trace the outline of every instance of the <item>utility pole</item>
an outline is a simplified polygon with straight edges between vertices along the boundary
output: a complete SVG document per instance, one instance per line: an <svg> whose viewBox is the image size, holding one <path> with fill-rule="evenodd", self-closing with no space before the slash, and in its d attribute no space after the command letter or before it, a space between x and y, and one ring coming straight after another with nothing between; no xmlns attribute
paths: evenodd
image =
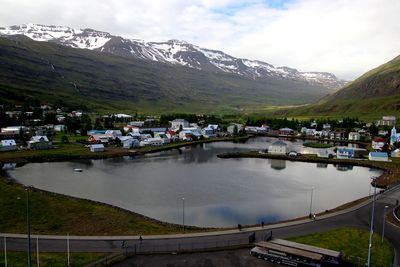
<svg viewBox="0 0 400 267"><path fill-rule="evenodd" d="M4 236L4 257L5 267L7 267L7 249L6 236Z"/></svg>
<svg viewBox="0 0 400 267"><path fill-rule="evenodd" d="M373 197L372 214L371 219L370 234L369 243L368 258L367 267L369 267L371 266L372 246L373 232L374 220L375 206L376 188L376 179L375 177L373 181L374 183L374 193Z"/></svg>
<svg viewBox="0 0 400 267"><path fill-rule="evenodd" d="M384 208L383 219L383 225L382 234L382 238L381 242L383 242L384 238L385 229L386 215L386 211L388 207L387 204Z"/></svg>
<svg viewBox="0 0 400 267"><path fill-rule="evenodd" d="M27 234L28 240L27 244L28 252L28 267L32 267L31 256L31 235L30 230L31 232L30 226L29 211L29 193L30 187L27 187L26 190L26 210L27 228Z"/></svg>

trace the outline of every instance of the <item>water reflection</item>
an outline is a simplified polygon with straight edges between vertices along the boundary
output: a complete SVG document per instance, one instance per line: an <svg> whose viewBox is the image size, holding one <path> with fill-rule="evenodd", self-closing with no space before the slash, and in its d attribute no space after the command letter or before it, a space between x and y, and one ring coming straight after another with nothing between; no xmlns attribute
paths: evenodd
<svg viewBox="0 0 400 267"><path fill-rule="evenodd" d="M313 207L317 213L368 195L369 191L369 177L378 175L379 171L370 171L366 168L357 167L349 168L344 172L338 172L338 166L277 160L255 159L221 159L215 156L220 153L247 150L260 150L266 148L277 139L269 138L255 138L244 144L240 143L219 142L187 147L163 152L134 157L124 157L113 159L29 164L8 172L18 181L46 190L107 203L137 212L160 220L180 224L182 220L182 197L185 197L185 222L190 225L207 226L235 226L239 224L259 224L262 220L266 223L308 215L309 209L310 188L315 186ZM287 142L291 148L303 149L301 141ZM74 172L72 168L81 168L83 172Z"/></svg>

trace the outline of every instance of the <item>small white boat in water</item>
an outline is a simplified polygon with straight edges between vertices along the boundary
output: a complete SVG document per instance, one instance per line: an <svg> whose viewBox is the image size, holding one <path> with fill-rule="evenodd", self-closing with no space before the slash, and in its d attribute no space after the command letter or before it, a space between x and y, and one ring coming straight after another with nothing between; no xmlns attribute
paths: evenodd
<svg viewBox="0 0 400 267"><path fill-rule="evenodd" d="M84 171L80 168L74 168L74 171L77 172L81 172Z"/></svg>

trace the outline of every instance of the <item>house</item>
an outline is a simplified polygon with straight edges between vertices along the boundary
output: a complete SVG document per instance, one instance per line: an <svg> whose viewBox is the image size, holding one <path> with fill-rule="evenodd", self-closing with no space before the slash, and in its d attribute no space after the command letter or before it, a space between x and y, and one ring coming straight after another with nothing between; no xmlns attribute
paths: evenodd
<svg viewBox="0 0 400 267"><path fill-rule="evenodd" d="M170 122L171 124L171 128L174 130L179 130L181 128L188 128L189 126L189 122L184 119L176 119Z"/></svg>
<svg viewBox="0 0 400 267"><path fill-rule="evenodd" d="M372 140L372 148L375 150L380 150L386 145L387 141L385 138L379 137L377 137Z"/></svg>
<svg viewBox="0 0 400 267"><path fill-rule="evenodd" d="M214 131L214 129L210 127L205 127L207 128L203 128L201 131L201 134L206 138L212 138L217 136Z"/></svg>
<svg viewBox="0 0 400 267"><path fill-rule="evenodd" d="M286 136L290 135L294 135L294 130L290 128L282 128L280 129L279 130L279 135L286 135Z"/></svg>
<svg viewBox="0 0 400 267"><path fill-rule="evenodd" d="M95 144L102 143L100 144L105 144L109 143L109 136L107 136L103 134L92 134L94 135L90 135L88 139L89 142Z"/></svg>
<svg viewBox="0 0 400 267"><path fill-rule="evenodd" d="M169 144L171 141L167 136L165 132L155 132L154 134L154 138L160 138L162 140L163 144Z"/></svg>
<svg viewBox="0 0 400 267"><path fill-rule="evenodd" d="M360 140L361 136L360 133L356 132L349 132L348 136L348 140L351 140L356 141Z"/></svg>
<svg viewBox="0 0 400 267"><path fill-rule="evenodd" d="M268 148L268 153L278 155L286 155L288 151L288 145L284 142L279 140L271 144Z"/></svg>
<svg viewBox="0 0 400 267"><path fill-rule="evenodd" d="M377 125L380 126L395 126L396 124L396 117L394 116L383 116L382 119L378 120Z"/></svg>
<svg viewBox="0 0 400 267"><path fill-rule="evenodd" d="M391 152L391 157L400 157L400 149L395 149L395 150Z"/></svg>
<svg viewBox="0 0 400 267"><path fill-rule="evenodd" d="M148 138L140 142L140 145L141 147L146 146L159 146L163 145L163 140L159 138Z"/></svg>
<svg viewBox="0 0 400 267"><path fill-rule="evenodd" d="M179 139L183 140L184 141L191 141L193 138L193 132L191 131L180 131L179 134Z"/></svg>
<svg viewBox="0 0 400 267"><path fill-rule="evenodd" d="M16 143L15 140L11 139L7 139L9 140L1 140L0 145L0 151L12 151L17 149Z"/></svg>
<svg viewBox="0 0 400 267"><path fill-rule="evenodd" d="M90 151L93 152L101 152L105 151L105 148L103 144L92 144L94 145L90 145Z"/></svg>
<svg viewBox="0 0 400 267"><path fill-rule="evenodd" d="M317 132L316 129L312 129L311 127L311 129L304 127L301 128L301 133L305 135L306 136L315 136L316 132Z"/></svg>
<svg viewBox="0 0 400 267"><path fill-rule="evenodd" d="M345 135L346 136L344 131L332 131L334 132L330 132L329 137L331 139L341 140L345 139Z"/></svg>
<svg viewBox="0 0 400 267"><path fill-rule="evenodd" d="M104 135L106 131L107 130L89 130L88 132L87 130L87 135Z"/></svg>
<svg viewBox="0 0 400 267"><path fill-rule="evenodd" d="M369 155L369 160L374 161L389 161L388 156L389 155L385 152L370 152Z"/></svg>
<svg viewBox="0 0 400 267"><path fill-rule="evenodd" d="M130 132L139 132L139 127L134 125L128 125L124 126L123 130L127 133Z"/></svg>
<svg viewBox="0 0 400 267"><path fill-rule="evenodd" d="M324 123L322 127L323 129L324 130L329 131L331 129L331 125L329 123L325 123L325 125Z"/></svg>
<svg viewBox="0 0 400 267"><path fill-rule="evenodd" d="M269 126L264 124L265 125L259 126L261 127L257 126L247 126L245 127L245 131L248 133L267 133L269 130Z"/></svg>
<svg viewBox="0 0 400 267"><path fill-rule="evenodd" d="M129 149L133 147L138 147L139 145L139 141L131 136L121 136L116 138L121 141L122 147L125 148Z"/></svg>
<svg viewBox="0 0 400 267"><path fill-rule="evenodd" d="M24 126L8 126L10 127L1 128L1 132L3 133L18 134L22 131L25 132L29 129L28 128Z"/></svg>
<svg viewBox="0 0 400 267"><path fill-rule="evenodd" d="M144 121L133 121L128 123L130 124L128 125L139 127L143 127L144 125Z"/></svg>
<svg viewBox="0 0 400 267"><path fill-rule="evenodd" d="M208 128L212 128L214 131L215 134L218 130L219 132L219 125L217 124L210 124L206 127Z"/></svg>
<svg viewBox="0 0 400 267"><path fill-rule="evenodd" d="M178 138L178 137L175 131L169 130L166 131L166 135L170 140L174 141L172 140L177 140Z"/></svg>
<svg viewBox="0 0 400 267"><path fill-rule="evenodd" d="M243 128L243 125L241 124L234 123L227 127L227 132L229 132L231 134L235 134L235 130L237 134L240 130L244 129Z"/></svg>
<svg viewBox="0 0 400 267"><path fill-rule="evenodd" d="M394 125L391 131L390 141L390 145L392 145L397 142L400 142L400 133L397 133L397 131L395 127Z"/></svg>
<svg viewBox="0 0 400 267"><path fill-rule="evenodd" d="M32 136L29 142L28 143L28 148L30 149L41 150L48 149L52 148L52 143L48 140L47 136Z"/></svg>
<svg viewBox="0 0 400 267"><path fill-rule="evenodd" d="M107 130L105 133L105 135L109 137L111 140L115 140L117 137L121 137L122 136L122 132L119 130Z"/></svg>
<svg viewBox="0 0 400 267"><path fill-rule="evenodd" d="M338 147L337 150L336 154L337 158L341 159L354 158L355 156L355 150L351 148L343 147Z"/></svg>
<svg viewBox="0 0 400 267"><path fill-rule="evenodd" d="M65 132L66 130L66 126L64 125L55 125L54 128L55 131L58 132Z"/></svg>
<svg viewBox="0 0 400 267"><path fill-rule="evenodd" d="M317 157L322 158L329 158L331 154L330 154L328 150L318 149L317 153Z"/></svg>

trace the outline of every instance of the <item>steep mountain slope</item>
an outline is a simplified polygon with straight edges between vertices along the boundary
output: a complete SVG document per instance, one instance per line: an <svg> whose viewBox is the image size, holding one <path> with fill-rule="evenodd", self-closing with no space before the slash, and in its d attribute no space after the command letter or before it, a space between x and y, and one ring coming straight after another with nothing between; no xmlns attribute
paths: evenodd
<svg viewBox="0 0 400 267"><path fill-rule="evenodd" d="M368 117L375 117L387 114L400 115L400 56L397 56L396 58L366 73L342 89L322 99L318 104L287 110L282 110L277 113L289 115L340 115Z"/></svg>
<svg viewBox="0 0 400 267"><path fill-rule="evenodd" d="M21 35L0 39L0 102L6 103L24 103L29 98L37 99L42 102L49 102L56 105L99 110L154 111L170 111L203 112L222 111L229 112L246 109L255 109L264 105L293 104L303 104L315 101L329 91L328 89L302 81L271 77L267 79L256 80L230 73L214 73L181 66L131 58L127 58L85 49L75 49L50 42L37 42Z"/></svg>
<svg viewBox="0 0 400 267"><path fill-rule="evenodd" d="M202 48L184 41L174 40L170 40L166 42L147 42L140 40L127 39L109 34L109 33L87 29L80 30L62 26L52 26L33 24L26 24L22 25L6 27L0 28L0 35L7 36L20 35L24 35L36 41L41 41L54 42L65 46L95 50L112 54L124 57L184 66L196 69L210 72L236 74L249 79L260 80L274 78L299 81L332 89L342 88L345 84L345 81L339 79L332 74L323 72L300 72L296 69L285 67L276 67L270 64L260 61L236 58L219 51Z"/></svg>

